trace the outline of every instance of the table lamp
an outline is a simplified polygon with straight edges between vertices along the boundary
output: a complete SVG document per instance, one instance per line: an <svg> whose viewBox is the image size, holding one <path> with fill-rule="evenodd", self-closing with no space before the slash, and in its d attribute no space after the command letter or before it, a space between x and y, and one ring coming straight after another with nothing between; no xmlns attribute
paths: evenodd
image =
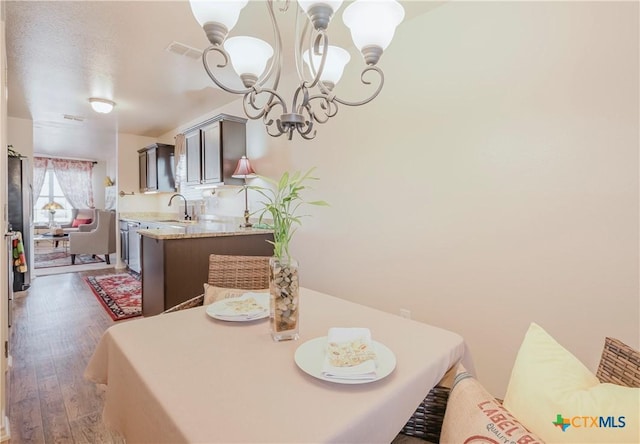
<svg viewBox="0 0 640 444"><path fill-rule="evenodd" d="M54 219L56 210L63 209L65 208L60 204L54 201L52 201L45 204L42 208L43 210L47 210L50 214L49 219L49 224L50 228L52 228L54 224Z"/></svg>
<svg viewBox="0 0 640 444"><path fill-rule="evenodd" d="M251 227L252 225L249 221L248 196L247 179L255 178L257 176L251 165L249 160L246 156L242 156L239 160L236 168L232 176L234 178L239 178L244 179L245 202L245 206L244 215L245 223L240 225L242 227Z"/></svg>

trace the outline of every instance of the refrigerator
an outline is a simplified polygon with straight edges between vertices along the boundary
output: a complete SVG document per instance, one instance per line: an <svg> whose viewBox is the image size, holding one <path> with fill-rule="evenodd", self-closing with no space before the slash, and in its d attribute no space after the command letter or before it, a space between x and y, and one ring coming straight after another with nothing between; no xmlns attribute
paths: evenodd
<svg viewBox="0 0 640 444"><path fill-rule="evenodd" d="M31 283L32 247L31 237L33 230L33 219L32 215L33 201L31 175L31 167L28 158L24 157L16 157L8 156L7 188L8 194L8 214L9 230L14 232L19 231L22 235L26 261L28 268L26 273L13 272L13 291L22 291L28 289Z"/></svg>

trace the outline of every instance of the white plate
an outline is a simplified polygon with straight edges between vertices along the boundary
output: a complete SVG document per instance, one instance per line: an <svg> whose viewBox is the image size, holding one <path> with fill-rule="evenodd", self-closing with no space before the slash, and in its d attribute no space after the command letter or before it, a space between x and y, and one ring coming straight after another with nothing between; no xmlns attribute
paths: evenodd
<svg viewBox="0 0 640 444"><path fill-rule="evenodd" d="M308 374L319 379L340 384L361 384L373 382L381 379L387 376L395 369L396 363L396 359L394 353L386 346L376 341L372 341L376 354L376 379L364 379L360 380L332 378L323 375L322 370L326 351L327 341L327 336L310 340L300 345L296 350L294 359L299 368Z"/></svg>
<svg viewBox="0 0 640 444"><path fill-rule="evenodd" d="M235 322L248 322L263 319L269 316L269 293L258 293L248 292L237 298L230 298L217 301L207 306L206 312L208 316L219 320ZM226 303L233 300L240 300L250 298L250 296L254 298L258 304L266 308L264 311L254 313L250 316L247 314L229 315Z"/></svg>

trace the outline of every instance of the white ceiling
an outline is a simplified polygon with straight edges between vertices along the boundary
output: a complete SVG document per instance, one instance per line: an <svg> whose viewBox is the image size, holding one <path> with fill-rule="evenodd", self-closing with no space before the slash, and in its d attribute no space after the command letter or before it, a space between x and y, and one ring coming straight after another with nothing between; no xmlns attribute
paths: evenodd
<svg viewBox="0 0 640 444"><path fill-rule="evenodd" d="M205 35L193 17L187 0L177 1L5 1L8 78L8 116L34 120L34 153L53 156L105 160L115 155L116 136L117 132L157 137L182 124L238 98L217 89L205 73L201 60L180 56L164 50L174 41L202 50L209 45ZM264 1L252 1L243 11L233 34L250 34L272 42L272 33ZM346 47L352 45L348 33L341 20L343 6L329 28L332 41ZM107 115L94 113L88 101L89 97L108 98L118 103L113 113ZM433 8L442 2L403 1L407 19ZM294 32L295 7L293 11L279 15L284 41L290 40ZM65 115L81 117L83 122L65 119Z"/></svg>

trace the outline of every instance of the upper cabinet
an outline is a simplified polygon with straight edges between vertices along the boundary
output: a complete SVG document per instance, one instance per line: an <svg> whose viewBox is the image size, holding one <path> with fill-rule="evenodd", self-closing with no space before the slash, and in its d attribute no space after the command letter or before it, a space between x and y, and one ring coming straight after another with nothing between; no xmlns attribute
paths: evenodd
<svg viewBox="0 0 640 444"><path fill-rule="evenodd" d="M155 143L144 148L138 151L139 155L139 187L141 192L172 192L176 190L175 185L174 145Z"/></svg>
<svg viewBox="0 0 640 444"><path fill-rule="evenodd" d="M215 184L243 184L242 180L231 177L239 160L246 152L246 119L222 114L215 117L185 132L186 172L186 178L185 185L189 186Z"/></svg>

